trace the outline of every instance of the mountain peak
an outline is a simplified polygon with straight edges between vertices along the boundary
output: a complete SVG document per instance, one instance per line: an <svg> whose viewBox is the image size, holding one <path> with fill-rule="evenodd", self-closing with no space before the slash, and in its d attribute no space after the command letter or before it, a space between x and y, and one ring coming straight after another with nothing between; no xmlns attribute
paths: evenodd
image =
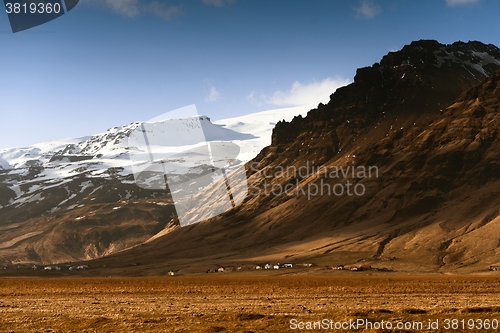
<svg viewBox="0 0 500 333"><path fill-rule="evenodd" d="M381 59L380 63L376 63L370 67L365 67L358 69L353 82L361 85L372 84L376 82L385 83L390 85L392 80L404 80L407 74L412 74L426 76L435 74L441 72L468 72L468 76L472 75L473 85L477 84L479 80L483 80L500 67L500 49L492 44L486 44L476 41L470 41L466 43L458 41L452 44L441 44L434 40L420 40L411 43L405 46L401 50L394 52L390 52ZM395 73L401 75L393 75Z"/></svg>
<svg viewBox="0 0 500 333"><path fill-rule="evenodd" d="M319 104L317 109L311 110L306 118L295 118L291 123L281 122L277 125L273 133L273 145L285 144L295 139L308 123L323 122L329 128L341 126L350 128L339 132L345 138L390 115L399 115L398 120L406 119L404 126L415 123L422 125L432 120L444 107L452 102L464 91L480 83L496 70L500 69L500 50L496 46L475 41L449 44L441 44L433 40L419 40L405 46L399 51L391 52L384 56L380 62L368 67L358 68L353 83L339 89L331 95L328 105ZM335 149L341 149L343 144L337 144Z"/></svg>
<svg viewBox="0 0 500 333"><path fill-rule="evenodd" d="M491 64L500 65L500 49L494 45L490 44L485 44L478 41L470 41L466 43L461 41L456 42L452 44L441 44L434 40L419 40L411 43L403 47L400 51L390 52L381 59L380 66L394 66L409 65L422 68L431 65L436 66L440 68L444 66L451 66L452 64L467 65L473 69L477 70L486 77L492 72L487 69L491 68Z"/></svg>

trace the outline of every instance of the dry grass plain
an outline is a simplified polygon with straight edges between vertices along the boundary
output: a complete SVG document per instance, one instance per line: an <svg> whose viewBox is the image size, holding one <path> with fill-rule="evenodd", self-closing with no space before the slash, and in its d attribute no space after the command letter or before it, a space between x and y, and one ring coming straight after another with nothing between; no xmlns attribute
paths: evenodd
<svg viewBox="0 0 500 333"><path fill-rule="evenodd" d="M334 323L366 318L372 322L391 322L394 326L398 322L423 322L422 329L405 330L409 332L445 332L456 331L481 332L497 330L478 329L478 324L467 328L468 320L500 320L500 276L486 276L426 275L418 276L378 275L363 275L359 273L346 272L328 276L295 275L285 276L259 276L239 273L192 276L159 277L59 278L0 278L0 332L292 332L291 320L311 322L330 318ZM357 331L349 328L337 330L331 326L329 331L349 332L353 331L396 332L406 331L397 328L372 330L361 327ZM447 319L467 320L457 330L445 329ZM439 329L428 329L428 322L437 320L439 324ZM304 330L308 332L325 330Z"/></svg>

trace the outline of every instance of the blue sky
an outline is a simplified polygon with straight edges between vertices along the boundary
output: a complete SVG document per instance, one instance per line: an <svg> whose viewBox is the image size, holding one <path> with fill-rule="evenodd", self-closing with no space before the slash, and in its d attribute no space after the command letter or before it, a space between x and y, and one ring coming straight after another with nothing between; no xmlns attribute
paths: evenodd
<svg viewBox="0 0 500 333"><path fill-rule="evenodd" d="M199 112L215 120L265 110L298 105L309 106L328 101L329 95L339 86L351 82L357 68L371 65L387 53L419 39L435 39L443 43L473 40L500 45L499 22L500 0L362 0L350 1L312 0L308 1L214 0L167 1L139 0L81 0L79 5L69 13L44 25L14 35L11 31L6 13L0 12L0 32L1 48L0 113L3 125L0 134L0 148L32 144L41 141L100 133L111 127L125 125L138 120L147 120L165 112L191 104L196 104Z"/></svg>

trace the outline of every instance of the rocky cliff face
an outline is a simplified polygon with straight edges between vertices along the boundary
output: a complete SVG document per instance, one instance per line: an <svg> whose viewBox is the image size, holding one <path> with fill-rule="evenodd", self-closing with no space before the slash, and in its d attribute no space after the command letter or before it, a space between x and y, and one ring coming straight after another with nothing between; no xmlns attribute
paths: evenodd
<svg viewBox="0 0 500 333"><path fill-rule="evenodd" d="M449 45L442 45L435 41L424 40L411 43L398 52L391 52L372 66L358 69L353 83L336 91L330 98L330 102L326 105L319 104L318 108L310 111L307 118L297 117L291 122L279 122L274 130L272 144L274 146L295 141L300 133L313 132L315 127L321 127L323 134L327 129L336 128L336 133L329 134L335 144L332 149L335 154L348 140L359 129L363 129L391 115L399 115L398 125L407 127L411 124L424 125L429 122L465 90L480 83L500 67L500 49L493 45L486 45L479 42L464 43L460 42Z"/></svg>

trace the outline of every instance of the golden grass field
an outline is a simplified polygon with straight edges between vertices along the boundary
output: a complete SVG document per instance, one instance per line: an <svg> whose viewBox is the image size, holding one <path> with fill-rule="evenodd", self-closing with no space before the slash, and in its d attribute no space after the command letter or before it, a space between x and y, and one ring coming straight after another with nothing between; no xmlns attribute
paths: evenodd
<svg viewBox="0 0 500 333"><path fill-rule="evenodd" d="M496 330L479 329L479 323L493 327L500 318L500 276L424 275L420 276L382 275L363 275L359 273L346 272L341 274L326 276L299 275L281 276L250 275L241 273L165 277L53 278L0 278L0 332L286 332L299 331L300 321L305 329L308 322L328 320L328 329L301 330L307 332L317 331L342 332L357 331L351 328L336 330L334 325L351 320L368 319L375 325L383 320L394 325L392 330L361 327L357 332L367 331L380 332L405 332L394 327L399 322L422 322L422 329L417 326L407 332L487 332ZM460 325L456 330L446 329L447 323ZM429 329L427 325L437 319L439 326Z"/></svg>

